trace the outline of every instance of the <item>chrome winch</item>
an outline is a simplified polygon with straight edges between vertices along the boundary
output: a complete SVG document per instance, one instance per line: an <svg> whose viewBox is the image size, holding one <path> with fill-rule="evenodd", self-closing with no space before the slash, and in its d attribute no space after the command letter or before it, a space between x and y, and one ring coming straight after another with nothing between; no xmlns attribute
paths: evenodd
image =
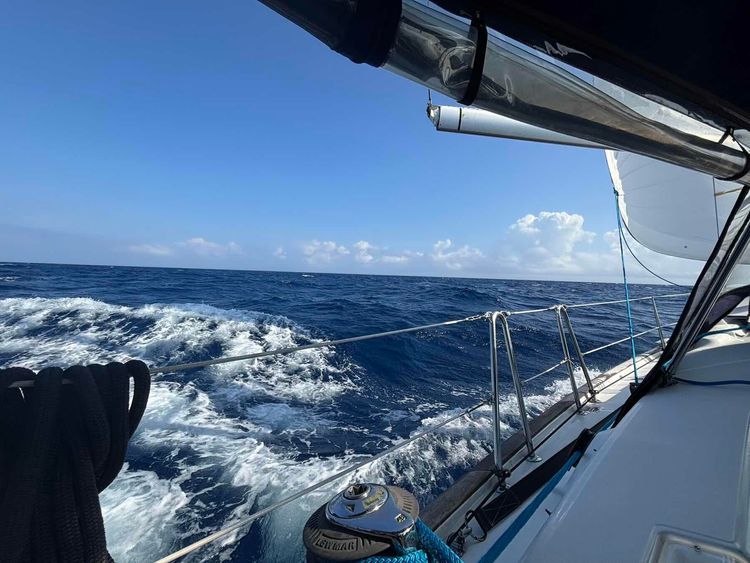
<svg viewBox="0 0 750 563"><path fill-rule="evenodd" d="M394 547L408 547L419 513L418 503L414 495L398 487L367 483L358 483L349 486L320 508L308 519L303 532L308 561L320 562L331 561L353 561L377 555L395 554Z"/></svg>

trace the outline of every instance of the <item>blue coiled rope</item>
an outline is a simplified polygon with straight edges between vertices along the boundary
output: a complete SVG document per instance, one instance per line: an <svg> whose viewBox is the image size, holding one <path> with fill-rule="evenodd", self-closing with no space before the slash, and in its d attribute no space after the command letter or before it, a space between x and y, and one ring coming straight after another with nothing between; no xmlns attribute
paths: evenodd
<svg viewBox="0 0 750 563"><path fill-rule="evenodd" d="M421 520L417 520L412 534L416 535L415 542L418 547L403 549L403 553L392 556L374 556L360 561L360 563L462 563L461 559L425 524Z"/></svg>

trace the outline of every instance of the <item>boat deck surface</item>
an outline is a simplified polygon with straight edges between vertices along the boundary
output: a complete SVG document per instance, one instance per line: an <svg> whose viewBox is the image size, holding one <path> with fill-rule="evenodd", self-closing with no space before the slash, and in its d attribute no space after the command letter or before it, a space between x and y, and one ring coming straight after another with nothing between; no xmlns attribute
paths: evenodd
<svg viewBox="0 0 750 563"><path fill-rule="evenodd" d="M708 386L680 382L654 391L639 401L618 426L597 435L576 467L568 472L496 561L628 561L671 562L748 561L750 539L750 385L740 384ZM734 379L750 383L750 340L725 334L708 337L689 353L674 375L699 383ZM514 519L515 513L490 533L486 541L471 545L463 557L466 562L478 561Z"/></svg>
<svg viewBox="0 0 750 563"><path fill-rule="evenodd" d="M581 413L577 414L572 395L564 398L532 421L536 451L542 461L551 457L578 437L582 431L600 423L621 406L630 394L629 385L633 380L633 362L628 360L596 378L594 384L597 394L597 401L585 404ZM444 538L459 528L463 522L466 512L476 507L481 500L491 493L497 482L497 478L489 472L492 462L491 456L479 464L474 470L469 472L425 510L423 518L430 525ZM518 432L503 443L503 461L506 468L516 466L506 483L511 486L538 468L541 463L527 460L522 434ZM477 561L513 518L513 514L491 531L486 540L479 543L467 537L466 550L462 556L466 562ZM637 362L638 373L643 377L658 359L659 350L638 357ZM481 535L477 526L476 535Z"/></svg>

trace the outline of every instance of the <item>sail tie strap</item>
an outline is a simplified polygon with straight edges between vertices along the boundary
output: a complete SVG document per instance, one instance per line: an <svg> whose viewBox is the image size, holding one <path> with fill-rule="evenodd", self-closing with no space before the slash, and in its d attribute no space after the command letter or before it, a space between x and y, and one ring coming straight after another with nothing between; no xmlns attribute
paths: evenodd
<svg viewBox="0 0 750 563"><path fill-rule="evenodd" d="M480 12L477 12L472 19L472 29L476 30L476 38L474 58L472 64L471 72L464 95L458 102L464 105L469 106L473 104L479 92L483 74L487 48L488 38L488 33L486 25Z"/></svg>
<svg viewBox="0 0 750 563"><path fill-rule="evenodd" d="M107 365L76 366L63 370L55 367L43 369L36 374L25 368L0 369L0 530L0 550L4 561L40 561L103 562L112 560L107 551L105 534L98 494L110 484L122 467L129 439L137 427L145 410L150 388L150 378L147 366L138 360L125 364L113 362ZM34 386L22 389L10 387L15 381L34 380ZM130 401L130 379L133 379L133 395ZM62 385L63 379L69 380L73 385Z"/></svg>
<svg viewBox="0 0 750 563"><path fill-rule="evenodd" d="M722 181L726 181L730 182L742 179L750 170L750 155L742 143L741 143L735 138L734 129L730 127L724 133L718 143L722 144L727 138L731 138L744 155L744 164L742 169L735 174L728 177L722 177L716 178Z"/></svg>

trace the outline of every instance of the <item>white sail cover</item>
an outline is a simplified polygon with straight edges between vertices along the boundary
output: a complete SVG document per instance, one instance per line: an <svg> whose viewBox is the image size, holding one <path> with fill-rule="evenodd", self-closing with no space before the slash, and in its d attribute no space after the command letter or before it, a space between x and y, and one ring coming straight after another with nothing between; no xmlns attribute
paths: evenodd
<svg viewBox="0 0 750 563"><path fill-rule="evenodd" d="M736 183L721 181L704 174L631 153L607 150L606 157L614 186L619 196L620 211L627 228L636 240L649 249L667 255L704 261L708 259L742 186Z"/></svg>

